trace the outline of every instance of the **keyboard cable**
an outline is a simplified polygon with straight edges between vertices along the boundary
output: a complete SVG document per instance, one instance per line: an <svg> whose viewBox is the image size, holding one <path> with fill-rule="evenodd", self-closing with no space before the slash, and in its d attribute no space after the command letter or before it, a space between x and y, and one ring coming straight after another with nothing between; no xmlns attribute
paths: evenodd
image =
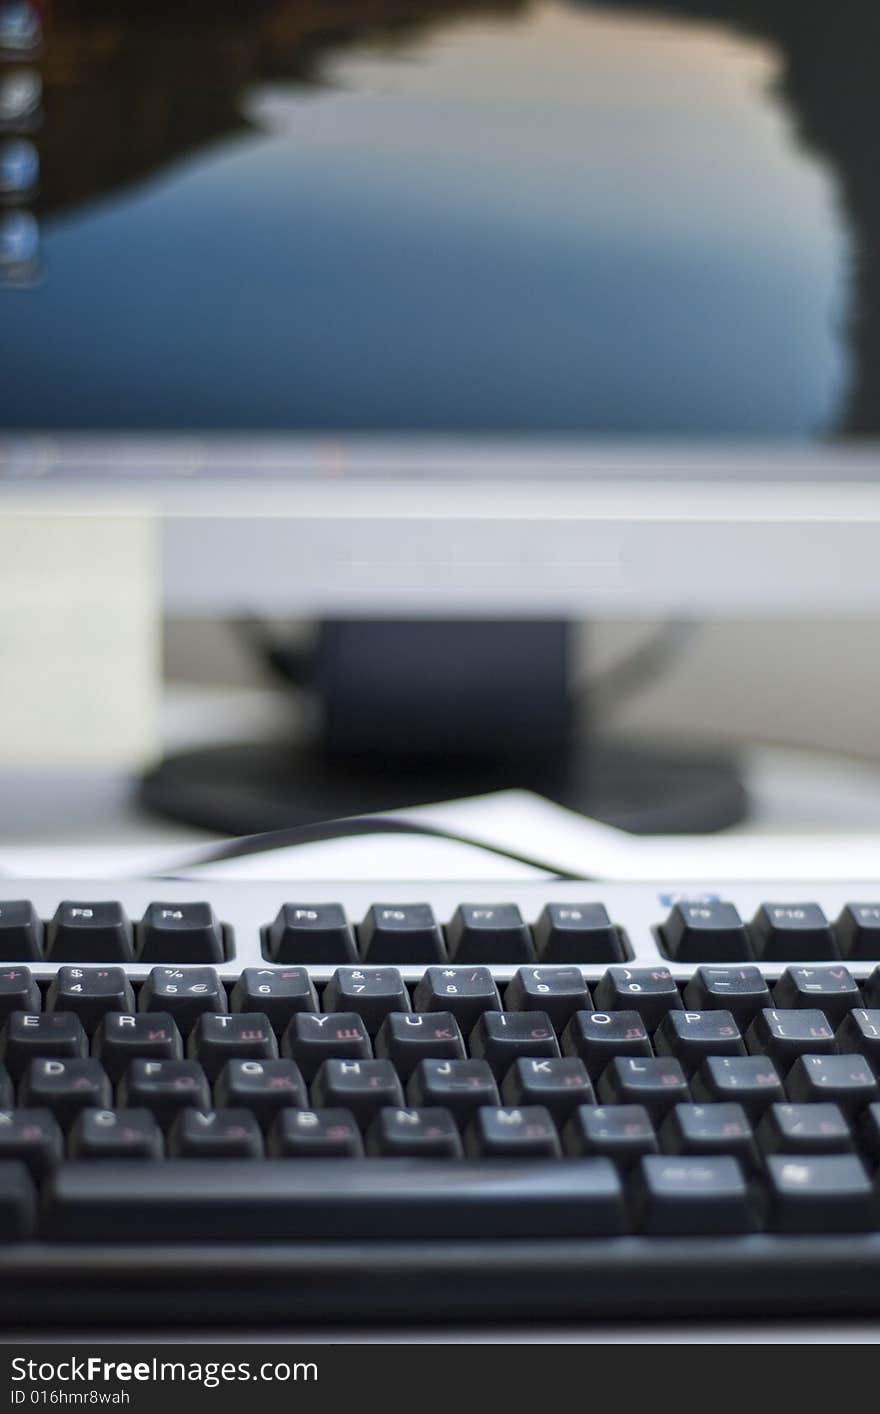
<svg viewBox="0 0 880 1414"><path fill-rule="evenodd" d="M595 877L588 874L571 872L537 856L509 849L440 827L396 816L365 816L339 817L340 818L234 838L214 846L173 867L170 873L166 868L150 877L170 879L184 876L186 871L201 866L314 843L374 834L403 834L433 838L471 847L550 874L554 879L573 882L591 882Z"/></svg>

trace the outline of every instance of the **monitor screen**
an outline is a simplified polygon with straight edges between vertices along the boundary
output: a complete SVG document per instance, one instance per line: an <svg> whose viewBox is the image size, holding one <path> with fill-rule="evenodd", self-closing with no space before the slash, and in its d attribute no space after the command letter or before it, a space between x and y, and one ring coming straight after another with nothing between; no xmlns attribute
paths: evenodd
<svg viewBox="0 0 880 1414"><path fill-rule="evenodd" d="M792 445L874 435L880 423L880 337L874 269L880 236L876 156L880 95L875 68L880 26L876 1L656 0L168 0L0 0L0 433L35 431L626 439L748 439Z"/></svg>

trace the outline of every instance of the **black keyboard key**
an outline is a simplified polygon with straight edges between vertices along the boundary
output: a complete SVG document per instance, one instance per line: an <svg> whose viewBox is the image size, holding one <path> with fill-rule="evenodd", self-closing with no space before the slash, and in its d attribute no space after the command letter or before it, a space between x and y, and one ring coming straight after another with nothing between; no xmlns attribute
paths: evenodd
<svg viewBox="0 0 880 1414"><path fill-rule="evenodd" d="M649 1031L654 1031L668 1010L682 1008L682 1000L674 979L668 969L663 967L647 968L612 967L607 970L594 992L594 1001L597 1011L637 1010Z"/></svg>
<svg viewBox="0 0 880 1414"><path fill-rule="evenodd" d="M217 1109L247 1109L253 1113L263 1128L267 1128L281 1109L289 1107L307 1108L308 1098L305 1081L296 1063L288 1059L255 1060L251 1059L233 1059L226 1063L215 1084L215 1102Z"/></svg>
<svg viewBox="0 0 880 1414"><path fill-rule="evenodd" d="M26 1069L31 1060L38 1057L49 1058L75 1058L88 1056L88 1040L78 1017L72 1013L45 1013L41 1014L14 1012L8 1018L0 1039L0 1057L11 1075L17 1079Z"/></svg>
<svg viewBox="0 0 880 1414"><path fill-rule="evenodd" d="M447 955L444 937L430 906L426 904L377 904L370 908L358 930L361 955L366 963L418 964L444 961Z"/></svg>
<svg viewBox="0 0 880 1414"><path fill-rule="evenodd" d="M283 905L266 936L267 955L274 963L294 963L329 964L357 962L358 953L353 930L346 917L344 909L338 904L290 904Z"/></svg>
<svg viewBox="0 0 880 1414"><path fill-rule="evenodd" d="M476 1112L466 1133L465 1148L468 1155L486 1158L552 1158L561 1156L560 1141L549 1110L540 1106L524 1107L483 1107Z"/></svg>
<svg viewBox="0 0 880 1414"><path fill-rule="evenodd" d="M880 903L853 903L845 906L834 925L834 930L842 956L850 961L880 960Z"/></svg>
<svg viewBox="0 0 880 1414"><path fill-rule="evenodd" d="M766 1158L766 1175L769 1198L768 1225L772 1231L785 1233L806 1232L860 1232L874 1230L877 1220L872 1183L860 1159L853 1154L809 1155L775 1154Z"/></svg>
<svg viewBox="0 0 880 1414"><path fill-rule="evenodd" d="M497 986L488 967L462 967L452 968L430 967L416 987L414 994L414 1007L417 1012L434 1011L452 1012L464 1036L468 1036L484 1011L501 1010L501 1002Z"/></svg>
<svg viewBox="0 0 880 1414"><path fill-rule="evenodd" d="M856 1008L848 1013L838 1027L836 1034L837 1049L844 1054L862 1054L870 1063L876 1074L880 1072L880 1010Z"/></svg>
<svg viewBox="0 0 880 1414"><path fill-rule="evenodd" d="M370 1128L366 1138L367 1152L376 1156L395 1157L460 1158L463 1151L458 1129L448 1110L437 1108L394 1109L388 1108L380 1111Z"/></svg>
<svg viewBox="0 0 880 1414"><path fill-rule="evenodd" d="M592 1004L587 986L579 968L573 966L563 967L521 967L506 988L504 999L505 1009L509 1011L541 1011L548 1015L555 1030L561 1033L576 1012L592 1010Z"/></svg>
<svg viewBox="0 0 880 1414"><path fill-rule="evenodd" d="M620 1181L613 1165L602 1159L519 1163L514 1160L459 1160L396 1159L294 1164L281 1159L264 1162L257 1181L250 1161L213 1165L181 1160L169 1165L64 1163L49 1182L45 1203L47 1236L67 1241L229 1241L231 1233L239 1241L449 1238L514 1239L617 1235L626 1231L626 1216ZM286 1111L281 1120L298 1113Z"/></svg>
<svg viewBox="0 0 880 1414"><path fill-rule="evenodd" d="M632 1168L642 1155L657 1152L657 1141L653 1124L647 1110L641 1105L589 1106L578 1107L565 1126L563 1140L566 1154L577 1156L603 1156L612 1160L624 1171Z"/></svg>
<svg viewBox="0 0 880 1414"><path fill-rule="evenodd" d="M30 901L22 900L12 900L0 899L0 961L37 961L42 958L44 934L43 925Z"/></svg>
<svg viewBox="0 0 880 1414"><path fill-rule="evenodd" d="M551 904L544 908L534 928L534 939L539 959L544 963L574 962L586 965L626 961L627 953L621 931L612 923L604 906L600 903L584 904Z"/></svg>
<svg viewBox="0 0 880 1414"><path fill-rule="evenodd" d="M37 1182L41 1182L52 1168L62 1161L64 1154L64 1139L60 1126L51 1111L20 1108L0 1110L0 1161L19 1160L25 1164Z"/></svg>
<svg viewBox="0 0 880 1414"><path fill-rule="evenodd" d="M188 1041L187 1053L190 1058L199 1062L210 1080L216 1079L225 1064L232 1059L272 1060L278 1057L278 1048L275 1034L267 1017L259 1014L227 1014L203 1013L198 1019Z"/></svg>
<svg viewBox="0 0 880 1414"><path fill-rule="evenodd" d="M560 1053L556 1036L548 1016L542 1012L486 1012L479 1019L470 1036L468 1044L472 1058L486 1060L499 1080L503 1078L514 1061L520 1057L558 1057Z"/></svg>
<svg viewBox="0 0 880 1414"><path fill-rule="evenodd" d="M215 970L208 967L165 967L153 967L140 992L138 1008L142 1011L156 1011L171 1014L182 1034L187 1036L202 1013L226 1013L228 1009L227 994Z"/></svg>
<svg viewBox="0 0 880 1414"><path fill-rule="evenodd" d="M770 1106L762 1118L757 1130L758 1143L765 1154L779 1153L816 1155L826 1153L851 1152L855 1146L849 1124L838 1105L831 1103L778 1103Z"/></svg>
<svg viewBox="0 0 880 1414"><path fill-rule="evenodd" d="M121 967L85 968L67 964L59 968L48 990L46 1002L46 1011L66 1011L76 1013L88 1035L94 1034L105 1015L112 1011L129 1013L134 1011L135 1002L133 988Z"/></svg>
<svg viewBox="0 0 880 1414"><path fill-rule="evenodd" d="M48 927L46 937L46 955L53 962L126 962L134 959L133 930L122 906L116 902L66 902L60 904Z"/></svg>
<svg viewBox="0 0 880 1414"><path fill-rule="evenodd" d="M320 1159L341 1158L355 1158L363 1155L363 1142L359 1128L351 1112L344 1109L322 1110L304 1110L284 1109L277 1117L268 1138L269 1152L275 1157Z"/></svg>
<svg viewBox="0 0 880 1414"><path fill-rule="evenodd" d="M372 1043L363 1019L355 1013L301 1013L295 1015L283 1036L281 1048L283 1056L296 1062L307 1082L311 1082L326 1059L365 1060L373 1057Z"/></svg>
<svg viewBox="0 0 880 1414"><path fill-rule="evenodd" d="M535 949L530 930L524 923L518 907L513 904L461 904L446 929L450 956L455 963L526 963L535 961Z"/></svg>
<svg viewBox="0 0 880 1414"><path fill-rule="evenodd" d="M0 1240L11 1241L27 1239L36 1233L37 1217L36 1197L31 1177L24 1164L16 1161L2 1161L0 1165Z"/></svg>
<svg viewBox="0 0 880 1414"><path fill-rule="evenodd" d="M169 1152L173 1158L210 1159L260 1159L264 1153L262 1133L254 1115L246 1110L221 1110L205 1111L189 1108L181 1111L174 1120L169 1133Z"/></svg>
<svg viewBox="0 0 880 1414"><path fill-rule="evenodd" d="M400 1081L391 1063L386 1059L355 1061L332 1059L324 1062L312 1084L312 1100L315 1108L344 1108L351 1111L362 1128L366 1128L381 1108L385 1106L404 1107L405 1103Z"/></svg>
<svg viewBox="0 0 880 1414"><path fill-rule="evenodd" d="M120 1110L84 1109L76 1117L69 1138L69 1154L74 1159L133 1159L160 1160L164 1153L164 1137L152 1114L147 1110Z"/></svg>
<svg viewBox="0 0 880 1414"><path fill-rule="evenodd" d="M127 1069L119 1087L119 1108L148 1109L163 1128L169 1127L179 1110L190 1107L206 1111L212 1106L208 1082L202 1069L197 1063L189 1060L160 1060L134 1059Z"/></svg>
<svg viewBox="0 0 880 1414"><path fill-rule="evenodd" d="M857 1055L803 1055L797 1059L786 1077L786 1088L789 1099L796 1103L807 1103L827 1101L837 1104L846 1115L852 1118L874 1101L880 1099L880 1088L872 1070L864 1058Z"/></svg>
<svg viewBox="0 0 880 1414"><path fill-rule="evenodd" d="M735 1103L717 1103L708 1105L678 1104L667 1116L662 1125L660 1135L661 1146L665 1154L702 1155L727 1154L737 1159L747 1173L758 1167L759 1157L752 1126L742 1106Z"/></svg>
<svg viewBox="0 0 880 1414"><path fill-rule="evenodd" d="M180 1060L183 1056L182 1038L174 1020L168 1013L125 1013L111 1012L103 1018L94 1036L92 1048L94 1055L102 1064L113 1082L119 1081L133 1058Z"/></svg>
<svg viewBox="0 0 880 1414"><path fill-rule="evenodd" d="M654 1048L657 1055L671 1055L677 1058L688 1075L693 1074L707 1056L734 1056L746 1054L746 1048L732 1014L723 1010L669 1011L654 1034Z"/></svg>
<svg viewBox="0 0 880 1414"><path fill-rule="evenodd" d="M375 1050L376 1057L389 1059L395 1067L402 1080L407 1080L421 1059L434 1058L454 1060L465 1058L465 1045L455 1018L451 1013L427 1012L423 1013L391 1013L385 1019L376 1037Z"/></svg>
<svg viewBox="0 0 880 1414"><path fill-rule="evenodd" d="M557 1125L563 1125L577 1105L594 1103L593 1089L583 1062L575 1057L553 1059L520 1058L513 1064L504 1079L501 1091L503 1102L507 1107L542 1106L549 1111Z"/></svg>
<svg viewBox="0 0 880 1414"><path fill-rule="evenodd" d="M868 1008L880 1007L880 967L876 967L872 972L869 978L861 984L861 989L864 1000Z"/></svg>
<svg viewBox="0 0 880 1414"><path fill-rule="evenodd" d="M27 967L18 967L2 966L0 970L0 1026L14 1010L38 1014L42 1008L42 998L38 984Z"/></svg>
<svg viewBox="0 0 880 1414"><path fill-rule="evenodd" d="M731 1012L741 1030L745 1030L760 1010L771 1007L771 996L766 982L759 968L754 966L738 967L706 966L699 969L684 991L684 1005L693 1010L721 1009Z"/></svg>
<svg viewBox="0 0 880 1414"><path fill-rule="evenodd" d="M639 1012L629 1010L612 1012L578 1012L571 1020L562 1037L562 1054L577 1056L583 1061L592 1080L597 1080L611 1060L617 1057L651 1057L653 1052L648 1034Z"/></svg>
<svg viewBox="0 0 880 1414"><path fill-rule="evenodd" d="M279 1036L286 1028L293 1016L301 1012L318 1013L319 1005L315 987L305 967L283 967L279 968L246 968L233 988L231 996L231 1011L240 1013L257 1012L267 1016Z"/></svg>
<svg viewBox="0 0 880 1414"><path fill-rule="evenodd" d="M846 967L821 967L797 966L788 968L773 989L774 1006L780 1008L820 1009L834 1026L838 1025L852 1008L861 1006L860 990Z"/></svg>
<svg viewBox="0 0 880 1414"><path fill-rule="evenodd" d="M211 904L206 902L178 903L153 902L149 905L137 929L137 955L139 961L147 963L221 963L226 955L223 926L218 922Z"/></svg>
<svg viewBox="0 0 880 1414"><path fill-rule="evenodd" d="M635 1175L634 1200L637 1227L643 1232L656 1235L726 1234L751 1232L757 1226L749 1197L748 1185L737 1159L727 1156L683 1156L649 1155L642 1158Z"/></svg>
<svg viewBox="0 0 880 1414"><path fill-rule="evenodd" d="M460 1127L464 1127L480 1106L500 1105L500 1098L496 1080L488 1064L482 1060L429 1060L419 1063L408 1083L407 1096L410 1104L416 1107L440 1107L450 1110Z"/></svg>
<svg viewBox="0 0 880 1414"><path fill-rule="evenodd" d="M50 1110L64 1131L69 1128L80 1111L85 1108L107 1109L112 1105L113 1099L110 1081L100 1062L92 1058L39 1058L31 1061L21 1082L20 1100L23 1107Z"/></svg>
<svg viewBox="0 0 880 1414"><path fill-rule="evenodd" d="M772 904L762 904L751 924L752 935L757 957L764 962L834 960L840 956L835 937L821 908L815 903Z"/></svg>
<svg viewBox="0 0 880 1414"><path fill-rule="evenodd" d="M780 1077L772 1061L765 1056L752 1055L744 1057L711 1057L705 1060L691 1081L693 1099L699 1103L732 1102L740 1104L754 1124L771 1103L784 1101L786 1097Z"/></svg>
<svg viewBox="0 0 880 1414"><path fill-rule="evenodd" d="M834 1033L823 1012L817 1010L793 1009L782 1011L773 1009L760 1011L746 1034L747 1049L752 1054L769 1056L783 1072L787 1071L801 1054L831 1054L836 1050Z"/></svg>
<svg viewBox="0 0 880 1414"><path fill-rule="evenodd" d="M0 1107L4 1108L11 1107L15 1101L14 1088L12 1080L5 1068L0 1064Z"/></svg>
<svg viewBox="0 0 880 1414"><path fill-rule="evenodd" d="M676 903L659 931L665 950L669 956L679 962L732 962L751 959L754 955L748 931L734 905L723 901Z"/></svg>
<svg viewBox="0 0 880 1414"><path fill-rule="evenodd" d="M860 1117L857 1131L859 1145L868 1160L875 1166L880 1165L880 1103L875 1102L869 1106Z"/></svg>
<svg viewBox="0 0 880 1414"><path fill-rule="evenodd" d="M331 1012L353 1012L360 1015L371 1035L375 1036L389 1012L404 1012L412 1010L408 991L398 970L392 967L338 968L324 990L323 1005L325 1010Z"/></svg>
<svg viewBox="0 0 880 1414"><path fill-rule="evenodd" d="M657 1123L675 1104L691 1100L688 1085L680 1064L675 1058L618 1058L612 1061L599 1079L597 1092L600 1103L604 1105L631 1104L643 1105Z"/></svg>

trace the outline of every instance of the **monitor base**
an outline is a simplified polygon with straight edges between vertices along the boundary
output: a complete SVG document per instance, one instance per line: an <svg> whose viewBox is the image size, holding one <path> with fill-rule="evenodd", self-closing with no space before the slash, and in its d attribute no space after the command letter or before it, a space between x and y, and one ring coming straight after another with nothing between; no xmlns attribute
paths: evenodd
<svg viewBox="0 0 880 1414"><path fill-rule="evenodd" d="M733 758L721 752L698 752L665 746L653 748L594 742L535 759L519 756L485 762L470 756L463 759L330 754L319 746L292 742L236 743L171 754L141 780L140 801L150 811L183 823L232 836L257 833L359 814L371 814L510 788L526 788L603 822L641 835L716 832L740 822L747 813L747 795Z"/></svg>

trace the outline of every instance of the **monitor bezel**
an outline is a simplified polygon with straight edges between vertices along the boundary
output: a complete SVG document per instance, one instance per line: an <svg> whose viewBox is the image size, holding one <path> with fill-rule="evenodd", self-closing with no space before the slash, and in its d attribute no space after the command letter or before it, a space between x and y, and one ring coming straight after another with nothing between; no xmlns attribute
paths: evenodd
<svg viewBox="0 0 880 1414"><path fill-rule="evenodd" d="M164 605L170 613L222 615L252 611L292 614L505 614L620 617L797 616L866 615L880 611L880 444L818 445L536 443L416 438L376 439L101 436L5 436L0 447L0 512L6 515L149 516L160 527ZM303 474L320 463L324 474Z"/></svg>

